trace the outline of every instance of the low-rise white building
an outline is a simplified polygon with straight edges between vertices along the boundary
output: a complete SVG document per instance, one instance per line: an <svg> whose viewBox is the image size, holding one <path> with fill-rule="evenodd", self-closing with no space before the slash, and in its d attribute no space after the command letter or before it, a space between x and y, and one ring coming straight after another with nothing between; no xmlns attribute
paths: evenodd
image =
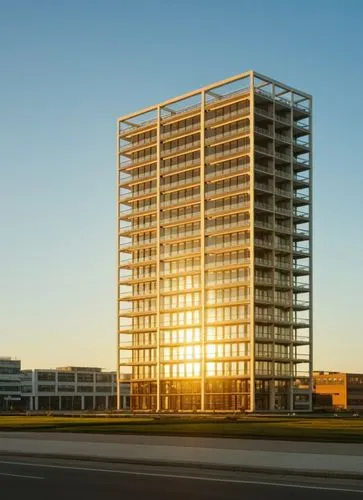
<svg viewBox="0 0 363 500"><path fill-rule="evenodd" d="M51 369L23 370L21 393L24 407L28 410L79 411L86 410L111 410L116 409L117 384L115 372L104 372L101 368L91 367L69 367ZM121 384L120 388L122 405L122 409L129 409L129 396L130 384L126 378Z"/></svg>
<svg viewBox="0 0 363 500"><path fill-rule="evenodd" d="M0 411L5 411L15 409L21 405L21 390L20 386L21 376L21 364L20 360L13 359L9 357L0 357Z"/></svg>

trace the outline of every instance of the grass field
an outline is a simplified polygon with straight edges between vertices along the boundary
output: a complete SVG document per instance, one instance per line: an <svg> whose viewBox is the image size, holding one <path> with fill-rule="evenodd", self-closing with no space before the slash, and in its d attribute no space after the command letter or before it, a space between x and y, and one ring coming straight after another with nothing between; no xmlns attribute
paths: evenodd
<svg viewBox="0 0 363 500"><path fill-rule="evenodd" d="M227 437L242 438L271 439L298 440L336 442L350 442L363 443L363 419L343 418L321 418L277 417L269 418L249 417L236 421L232 421L207 419L202 421L190 418L172 418L168 417L157 419L152 418L118 417L62 417L40 416L0 416L0 431L35 431L97 433L110 434L138 434Z"/></svg>

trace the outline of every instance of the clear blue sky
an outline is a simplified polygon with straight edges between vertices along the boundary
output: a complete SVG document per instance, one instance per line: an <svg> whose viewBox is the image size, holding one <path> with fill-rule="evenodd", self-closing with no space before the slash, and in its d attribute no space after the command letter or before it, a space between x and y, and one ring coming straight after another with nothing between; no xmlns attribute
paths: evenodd
<svg viewBox="0 0 363 500"><path fill-rule="evenodd" d="M252 68L314 95L315 171L314 177L315 215L314 283L315 287L315 368L363 371L363 221L362 119L363 115L363 1L222 1L98 1L0 0L0 355L11 355L22 359L24 367L50 367L69 364L95 365L113 369L115 363L115 194L115 117Z"/></svg>

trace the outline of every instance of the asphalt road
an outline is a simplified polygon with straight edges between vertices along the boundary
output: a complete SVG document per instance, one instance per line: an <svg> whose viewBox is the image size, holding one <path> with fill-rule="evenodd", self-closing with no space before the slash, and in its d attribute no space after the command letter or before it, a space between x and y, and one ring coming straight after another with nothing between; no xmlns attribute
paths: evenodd
<svg viewBox="0 0 363 500"><path fill-rule="evenodd" d="M48 459L17 457L1 455L0 460L0 500L70 500L84 498L88 500L136 500L140 499L155 500L199 500L204 499L227 500L240 499L247 496L256 500L264 500L275 495L281 500L307 500L351 500L363 498L363 481L348 481L271 475L171 467L167 468L102 463L87 461L52 460Z"/></svg>

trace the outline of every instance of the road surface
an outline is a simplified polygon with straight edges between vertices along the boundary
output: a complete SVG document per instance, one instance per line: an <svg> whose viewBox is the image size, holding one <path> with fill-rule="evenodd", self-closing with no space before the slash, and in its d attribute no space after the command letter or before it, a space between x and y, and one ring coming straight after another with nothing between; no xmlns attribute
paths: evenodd
<svg viewBox="0 0 363 500"><path fill-rule="evenodd" d="M324 479L258 474L200 469L101 463L90 461L30 458L1 455L0 460L0 498L6 500L73 500L82 498L89 500L145 500L200 500L204 499L221 500L234 500L248 497L257 500L263 500L276 497L280 500L335 500L357 500L363 498L363 481Z"/></svg>

